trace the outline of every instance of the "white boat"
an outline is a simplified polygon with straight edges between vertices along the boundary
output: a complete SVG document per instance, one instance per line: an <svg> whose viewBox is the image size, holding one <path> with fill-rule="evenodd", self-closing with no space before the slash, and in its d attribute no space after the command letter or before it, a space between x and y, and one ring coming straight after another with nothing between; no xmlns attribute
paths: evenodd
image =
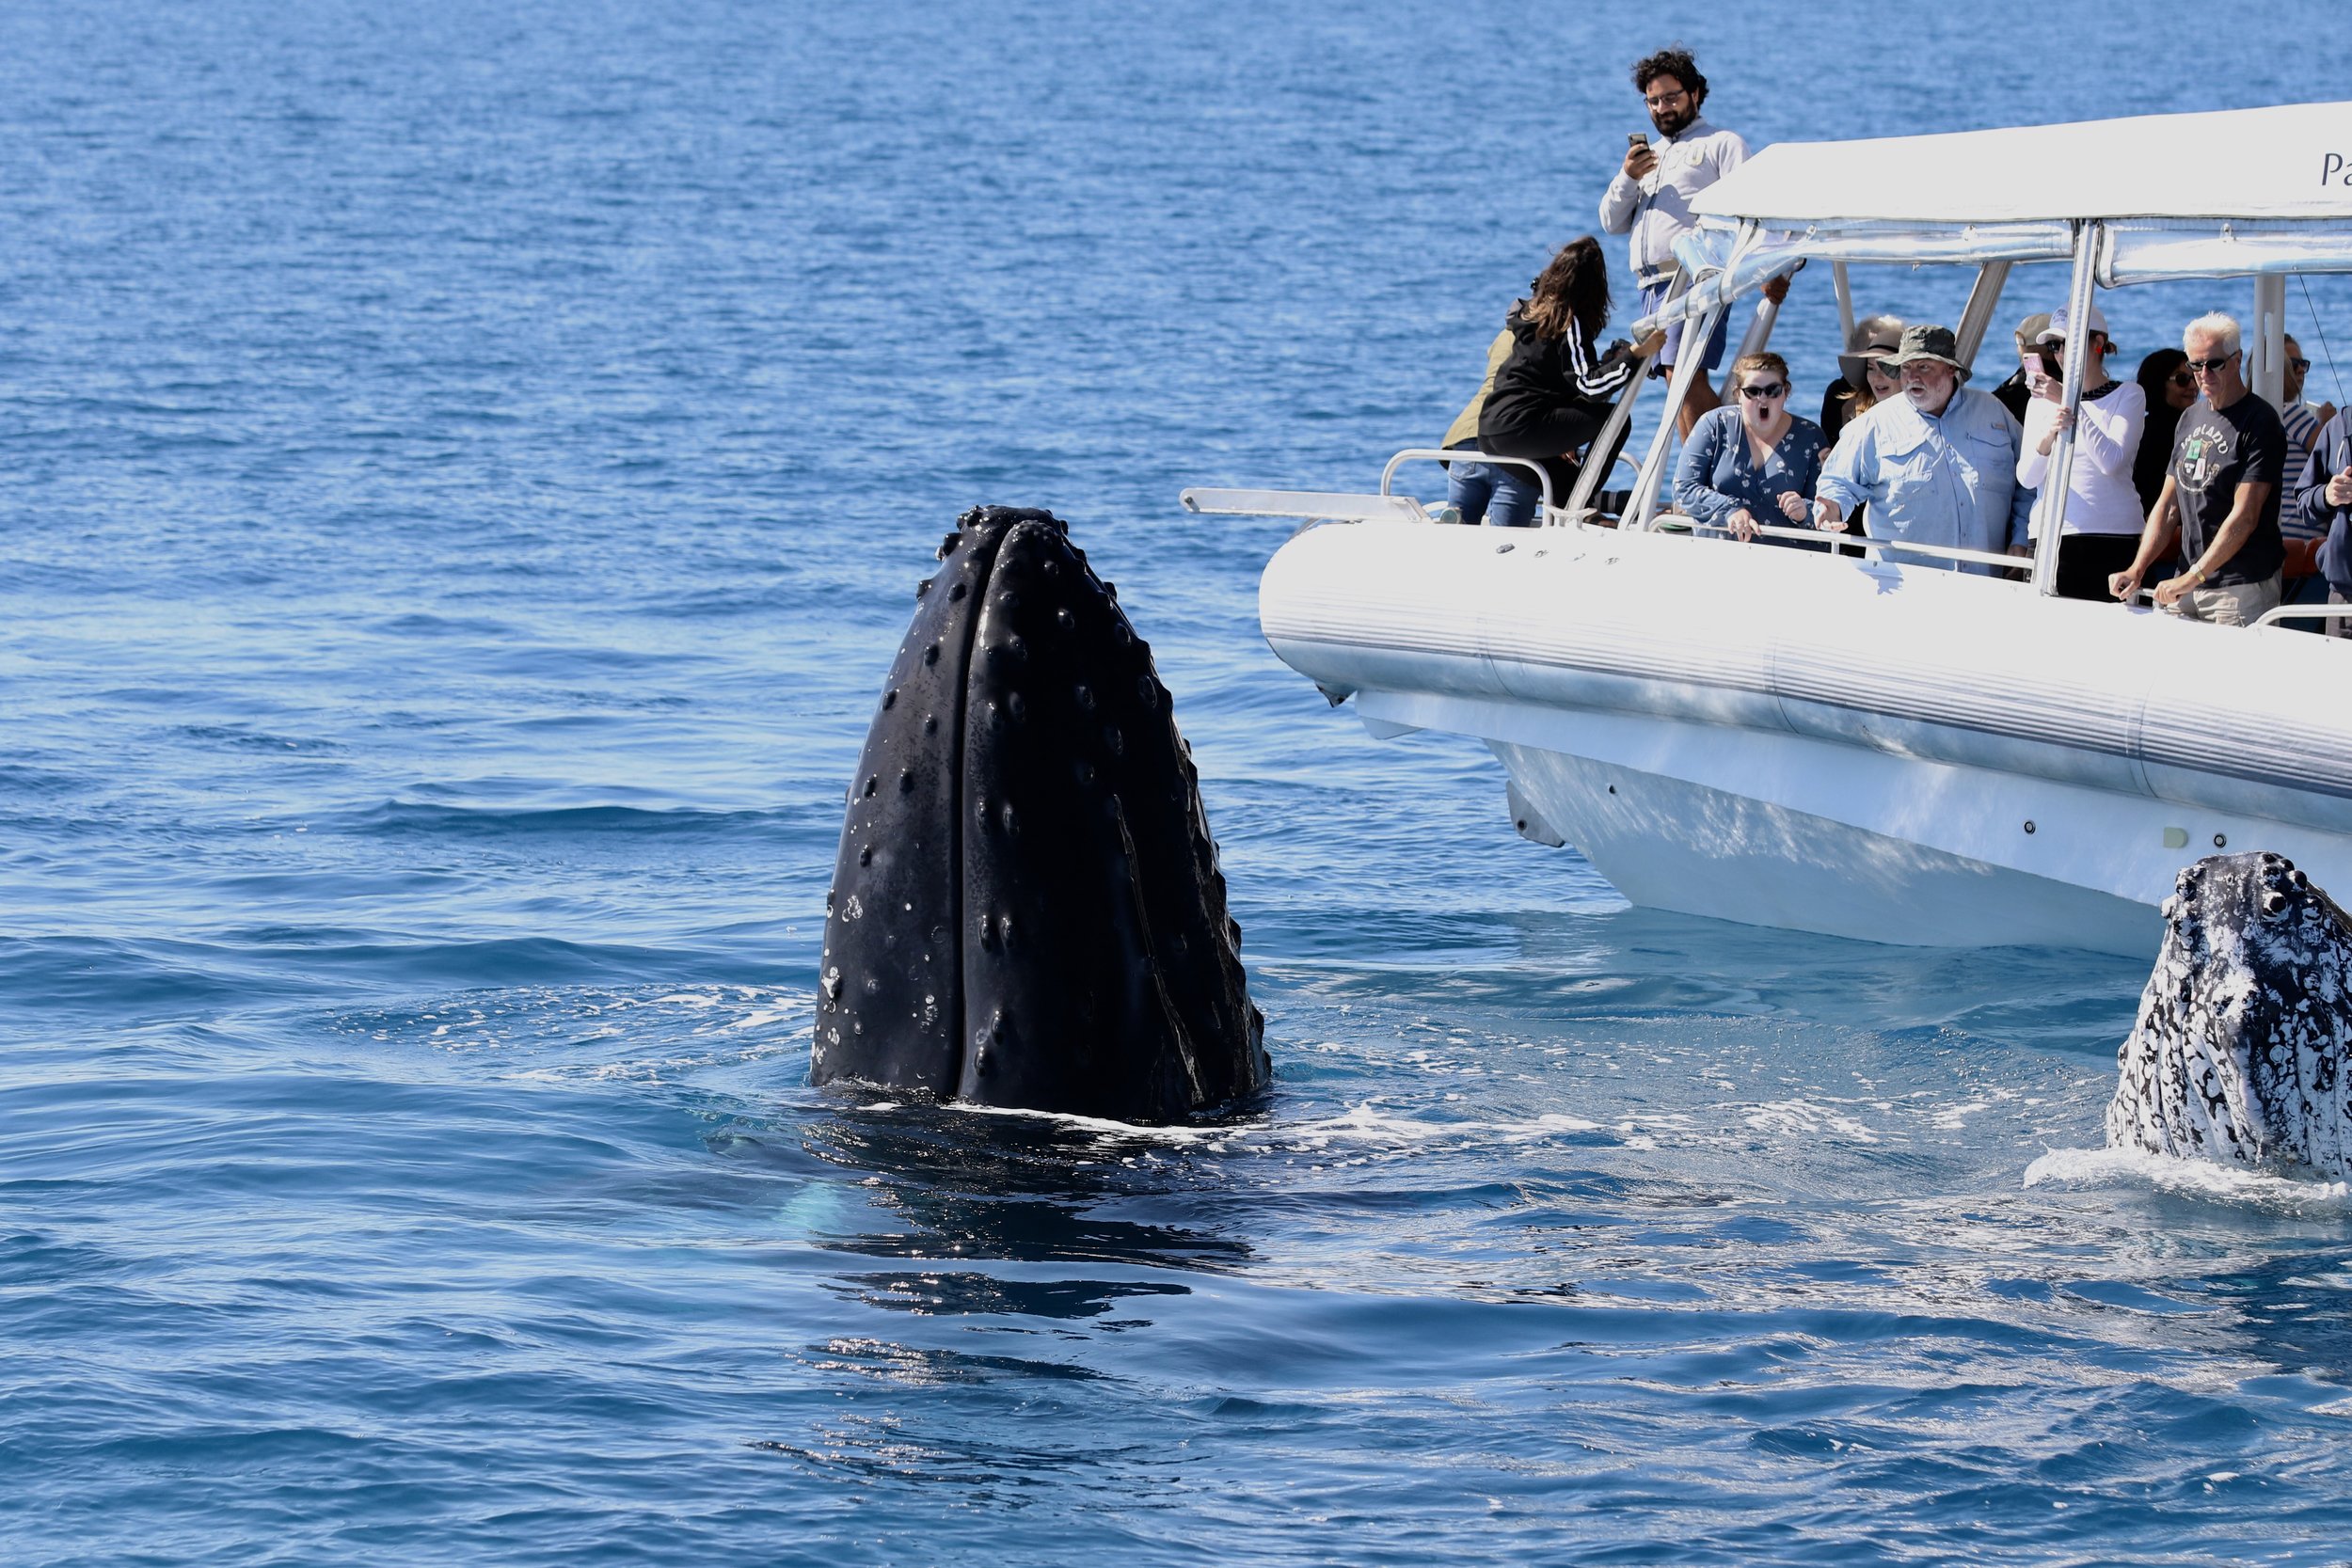
<svg viewBox="0 0 2352 1568"><path fill-rule="evenodd" d="M1679 367L1620 528L1593 521L1594 473L1534 531L1432 526L1418 502L1391 493L1401 452L1373 495L1189 489L1187 508L1309 518L1268 564L1261 585L1261 625L1274 651L1382 736L1433 729L1482 738L1504 765L1512 816L1530 838L1572 845L1636 905L1913 945L2057 944L2149 956L2176 871L2203 854L2260 848L2284 852L2338 895L2352 895L2352 644L2274 623L2245 630L2191 624L2152 609L2061 600L2051 594L2071 451L2061 437L2042 498L2030 582L1952 571L1972 552L1874 544L1865 559L1699 536L1658 503L1677 407L1696 366ZM2082 325L2094 291L2183 277L2249 277L2249 380L2275 403L2280 395L2286 276L2352 268L2352 103L2324 104L1853 142L1772 145L1702 196L1702 223L1680 246L1687 289L1652 321L1692 317L1696 331L1802 261L1830 262L1849 325L1848 262L1965 263L1979 274L1957 333L1971 359L2015 263L2072 261L2070 367L2085 362ZM1759 300L1747 346L1768 337L1774 308ZM1649 377L1640 376L1613 418L1622 423Z"/></svg>

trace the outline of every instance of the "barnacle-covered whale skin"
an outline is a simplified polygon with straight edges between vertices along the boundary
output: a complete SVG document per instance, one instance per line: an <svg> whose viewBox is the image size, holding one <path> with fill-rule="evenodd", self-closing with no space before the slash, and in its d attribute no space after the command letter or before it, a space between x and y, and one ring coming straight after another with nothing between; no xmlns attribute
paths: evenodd
<svg viewBox="0 0 2352 1568"><path fill-rule="evenodd" d="M1057 517L1040 511L978 508L940 546L941 571L920 586L915 618L894 663L853 780L829 907L811 1069L814 1084L850 1080L944 1099L1158 1124L1225 1107L1263 1088L1270 1072L1191 758L1146 645Z"/></svg>
<svg viewBox="0 0 2352 1568"><path fill-rule="evenodd" d="M2130 1035L2120 1051L2121 1080L2106 1117L2107 1144L2249 1167L2344 1178L2352 1171L2352 920L2289 860L2265 852L2210 857L2182 871L2164 907L2167 932Z"/></svg>

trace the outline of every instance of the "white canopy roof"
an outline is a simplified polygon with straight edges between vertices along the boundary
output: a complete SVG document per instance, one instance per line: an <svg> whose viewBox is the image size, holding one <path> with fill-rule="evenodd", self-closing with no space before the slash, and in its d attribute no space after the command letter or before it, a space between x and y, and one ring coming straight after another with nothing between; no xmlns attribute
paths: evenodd
<svg viewBox="0 0 2352 1568"><path fill-rule="evenodd" d="M2352 102L2185 114L1844 142L1782 143L1769 146L1697 197L1692 205L1700 214L1760 220L1769 226L1866 223L2000 224L2093 218L2298 219L2352 223Z"/></svg>
<svg viewBox="0 0 2352 1568"><path fill-rule="evenodd" d="M1711 310L1804 260L1970 264L2065 260L2073 254L2080 224L2097 225L2092 275L2102 288L2164 279L2352 271L2352 102L2160 116L1857 141L1772 144L1698 195L1692 204L1700 222L1675 243L1691 289L1636 325L1642 330Z"/></svg>

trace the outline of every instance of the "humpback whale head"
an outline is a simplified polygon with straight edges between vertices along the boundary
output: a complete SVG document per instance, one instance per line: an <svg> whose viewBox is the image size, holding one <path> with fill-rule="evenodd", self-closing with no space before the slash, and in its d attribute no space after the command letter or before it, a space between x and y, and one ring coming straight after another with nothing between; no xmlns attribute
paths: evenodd
<svg viewBox="0 0 2352 1568"><path fill-rule="evenodd" d="M2352 1177L2352 932L2344 911L2287 860L2272 852L2211 857L2183 871L2163 908L2168 928L2131 1033L2120 1051L2121 1080L2106 1117L2108 1145L2246 1165Z"/></svg>
<svg viewBox="0 0 2352 1568"><path fill-rule="evenodd" d="M918 588L918 611L894 663L852 783L829 907L811 1069L814 1084L846 1080L974 1102L1160 1123L1224 1105L1263 1087L1270 1073L1192 763L1146 645L1058 519L1044 512L981 507L941 546L942 571Z"/></svg>

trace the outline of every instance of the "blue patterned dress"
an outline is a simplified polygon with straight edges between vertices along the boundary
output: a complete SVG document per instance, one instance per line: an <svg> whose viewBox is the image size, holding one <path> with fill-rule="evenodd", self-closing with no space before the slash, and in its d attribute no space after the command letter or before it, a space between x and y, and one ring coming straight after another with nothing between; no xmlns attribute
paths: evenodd
<svg viewBox="0 0 2352 1568"><path fill-rule="evenodd" d="M1802 417L1791 416L1789 427L1760 468L1756 466L1736 405L1726 404L1707 413L1695 422L1677 464L1674 485L1676 508L1700 524L1702 533L1728 533L1730 515L1744 506L1760 525L1808 527L1811 519L1790 520L1778 506L1778 496L1791 490L1811 500L1827 444L1820 426Z"/></svg>

